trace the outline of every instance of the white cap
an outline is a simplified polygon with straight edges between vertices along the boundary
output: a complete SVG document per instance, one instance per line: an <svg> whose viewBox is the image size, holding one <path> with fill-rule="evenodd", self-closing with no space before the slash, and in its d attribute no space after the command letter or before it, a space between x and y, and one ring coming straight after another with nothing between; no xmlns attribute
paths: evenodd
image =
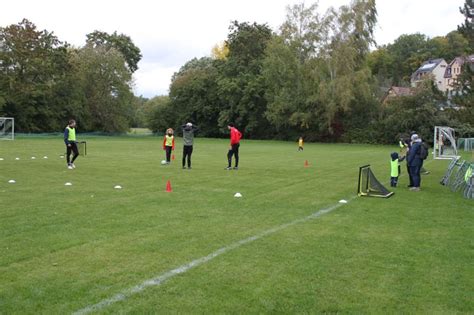
<svg viewBox="0 0 474 315"><path fill-rule="evenodd" d="M189 122L185 125L191 127L193 125L191 124L193 123Z"/></svg>

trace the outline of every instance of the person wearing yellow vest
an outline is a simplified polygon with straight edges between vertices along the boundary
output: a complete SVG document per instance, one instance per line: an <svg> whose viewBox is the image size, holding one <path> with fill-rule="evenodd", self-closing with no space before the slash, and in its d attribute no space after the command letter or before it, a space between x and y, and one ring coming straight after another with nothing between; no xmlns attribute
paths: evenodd
<svg viewBox="0 0 474 315"><path fill-rule="evenodd" d="M171 153L173 149L174 151L175 145L174 136L174 132L172 128L168 128L165 135L163 142L163 150L167 151L166 152L166 164L170 164L171 158Z"/></svg>
<svg viewBox="0 0 474 315"><path fill-rule="evenodd" d="M390 167L391 171L391 177L390 186L392 187L396 187L398 182L398 180L400 173L400 166L399 162L402 162L405 158L405 156L401 157L399 157L398 153L394 152L391 155Z"/></svg>
<svg viewBox="0 0 474 315"><path fill-rule="evenodd" d="M304 142L303 137L300 137L298 141L298 151L303 151Z"/></svg>
<svg viewBox="0 0 474 315"><path fill-rule="evenodd" d="M76 124L75 120L71 119L65 129L64 134L64 143L65 141L67 151L66 154L67 165L68 169L74 169L75 167L74 161L75 161L79 154L76 139L76 132L75 130ZM73 155L72 159L70 158L71 154L72 153L73 153Z"/></svg>

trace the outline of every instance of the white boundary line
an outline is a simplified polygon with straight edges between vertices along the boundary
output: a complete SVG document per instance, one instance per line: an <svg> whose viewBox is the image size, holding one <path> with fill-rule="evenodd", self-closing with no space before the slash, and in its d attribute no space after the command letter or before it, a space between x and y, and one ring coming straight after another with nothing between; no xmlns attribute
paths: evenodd
<svg viewBox="0 0 474 315"><path fill-rule="evenodd" d="M186 272L193 268L204 264L225 253L257 240L285 229L294 225L315 219L336 209L343 205L342 203L338 203L327 208L322 209L304 218L298 219L288 223L277 226L250 237L241 240L219 249L206 256L199 258L168 271L153 278L146 280L135 286L124 290L108 299L105 299L95 304L87 306L73 313L75 315L81 315L104 309L104 308L117 302L124 301L129 297L145 290L146 288L154 286L159 286L167 280L175 276ZM348 199L348 203L357 197L353 196Z"/></svg>

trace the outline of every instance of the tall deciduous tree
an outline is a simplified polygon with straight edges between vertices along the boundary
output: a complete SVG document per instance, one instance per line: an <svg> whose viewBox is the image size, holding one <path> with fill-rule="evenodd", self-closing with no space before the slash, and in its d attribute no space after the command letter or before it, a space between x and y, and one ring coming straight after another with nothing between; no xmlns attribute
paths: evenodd
<svg viewBox="0 0 474 315"><path fill-rule="evenodd" d="M219 116L219 125L223 131L229 122L235 122L244 133L246 137L264 136L269 134L268 125L264 116L266 108L266 100L264 96L265 90L265 82L261 74L262 64L265 54L266 46L272 35L270 28L266 24L248 23L241 23L234 21L229 28L230 32L227 39L227 43L229 48L229 52L227 60L219 65L219 73L218 88L220 101L223 105L221 108Z"/></svg>
<svg viewBox="0 0 474 315"><path fill-rule="evenodd" d="M0 89L1 93L0 102L4 104L0 109L1 114L15 117L17 130L26 132L49 131L59 128L59 122L64 111L59 105L61 104L60 85L66 76L69 69L66 46L52 33L45 30L39 31L33 23L25 19L18 24L0 28Z"/></svg>
<svg viewBox="0 0 474 315"><path fill-rule="evenodd" d="M113 48L120 52L123 56L128 66L129 70L133 73L138 69L138 63L142 57L140 50L133 42L129 36L122 34L117 34L117 32L110 34L97 30L87 35L87 44L94 47L102 46L107 49Z"/></svg>
<svg viewBox="0 0 474 315"><path fill-rule="evenodd" d="M80 84L84 94L87 109L90 116L85 118L84 124L90 126L88 129L107 132L122 132L128 129L133 113L131 104L133 99L133 95L130 88L131 76L130 70L125 65L125 61L122 54L114 48L108 48L101 46L93 47L89 45L78 51L75 62L78 66L78 84Z"/></svg>
<svg viewBox="0 0 474 315"><path fill-rule="evenodd" d="M469 42L471 48L474 47L474 25L473 21L474 15L474 0L465 0L464 7L460 8L460 12L464 15L465 19L464 23L462 25L458 26L458 31L463 34L463 35Z"/></svg>

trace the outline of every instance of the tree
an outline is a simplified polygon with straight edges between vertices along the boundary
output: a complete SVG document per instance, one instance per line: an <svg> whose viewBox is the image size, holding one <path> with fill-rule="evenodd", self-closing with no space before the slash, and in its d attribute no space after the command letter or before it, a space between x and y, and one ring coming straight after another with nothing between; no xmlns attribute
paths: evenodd
<svg viewBox="0 0 474 315"><path fill-rule="evenodd" d="M460 110L455 113L455 115L459 121L466 124L468 128L474 128L474 59L470 56L465 56L461 74L457 79L455 83L455 92L454 102L461 107ZM465 17L465 23L457 28L464 36L469 41L471 49L468 53L472 53L472 47L474 47L474 26L473 22L474 10L474 1L470 0L466 0L464 7L460 11Z"/></svg>
<svg viewBox="0 0 474 315"><path fill-rule="evenodd" d="M226 42L225 41L223 42L215 45L212 49L211 54L213 59L222 60L226 60L229 53L229 48Z"/></svg>
<svg viewBox="0 0 474 315"><path fill-rule="evenodd" d="M175 125L170 121L174 121L173 114L173 109L170 104L170 100L168 96L158 96L151 99L146 102L146 106L150 109L150 113L147 118L148 128L152 130L155 133L164 133L167 128Z"/></svg>
<svg viewBox="0 0 474 315"><path fill-rule="evenodd" d="M213 60L210 58L205 57L200 59L193 59L186 63L178 72L173 75L172 82L170 86L170 107L173 109L174 113L167 122L169 126L177 127L186 122L192 121L200 126L200 134L204 136L219 136L220 134L217 120L221 109L217 91L218 87L217 83L218 71L215 65L216 62L224 62L219 60Z"/></svg>
<svg viewBox="0 0 474 315"><path fill-rule="evenodd" d="M463 8L460 8L460 12L464 15L465 19L465 23L459 26L458 25L458 30L469 42L470 48L474 47L474 25L473 21L474 13L474 0L465 0L465 2Z"/></svg>
<svg viewBox="0 0 474 315"><path fill-rule="evenodd" d="M248 23L241 23L234 21L229 28L230 32L226 41L229 48L229 52L227 60L218 64L218 71L219 75L218 84L218 89L219 103L221 104L218 122L223 132L230 121L235 122L243 132L247 138L269 135L268 124L264 116L266 108L265 89L265 82L261 74L262 64L265 54L266 46L272 35L270 28L266 24Z"/></svg>
<svg viewBox="0 0 474 315"><path fill-rule="evenodd" d="M131 72L125 65L125 61L122 54L114 48L108 48L101 46L95 46L88 45L77 52L75 62L78 66L78 83L81 87L84 94L88 115L83 123L88 125L90 130L94 130L106 132L122 132L127 130L133 114L132 106L133 96L130 86L131 78Z"/></svg>
<svg viewBox="0 0 474 315"><path fill-rule="evenodd" d="M113 48L120 52L123 56L126 62L131 73L134 73L138 68L138 63L142 57L140 50L133 42L129 36L122 34L117 34L117 32L110 34L96 30L96 31L86 35L87 39L86 41L87 45L94 47L104 46L107 50Z"/></svg>
<svg viewBox="0 0 474 315"><path fill-rule="evenodd" d="M69 71L67 45L63 44L54 34L45 30L39 31L33 23L25 19L18 24L0 28L0 92L1 114L15 117L17 130L25 132L51 131L60 128L64 113L63 109L60 105L65 102L60 92L66 87L62 84Z"/></svg>
<svg viewBox="0 0 474 315"><path fill-rule="evenodd" d="M373 135L378 143L393 143L397 141L400 136L414 130L424 139L431 139L433 129L435 125L447 125L454 126L455 124L449 118L445 111L440 110L440 105L444 100L442 95L431 80L427 79L420 84L415 91L414 95L389 99L380 112L377 121L372 125Z"/></svg>
<svg viewBox="0 0 474 315"><path fill-rule="evenodd" d="M287 18L280 28L280 35L276 36L269 42L266 52L266 57L263 63L263 74L266 81L267 87L265 96L268 102L265 116L277 129L279 136L286 138L292 138L318 128L320 120L315 117L321 105L315 100L319 89L321 64L319 56L327 43L331 16L320 16L317 12L317 2L306 9L305 4L299 4L287 8ZM307 133L306 139L310 137Z"/></svg>
<svg viewBox="0 0 474 315"><path fill-rule="evenodd" d="M293 128L294 132L305 133L307 138L318 139L328 138L339 139L346 128L367 125L375 105L373 79L365 61L370 47L373 42L373 29L376 22L375 1L355 1L349 6L342 6L339 10L331 9L323 17L316 13L316 5L310 6L307 10L303 4L288 8L287 21L282 25L280 37L271 41L268 47L263 71L268 86L266 95L268 102L266 116L279 130Z"/></svg>

